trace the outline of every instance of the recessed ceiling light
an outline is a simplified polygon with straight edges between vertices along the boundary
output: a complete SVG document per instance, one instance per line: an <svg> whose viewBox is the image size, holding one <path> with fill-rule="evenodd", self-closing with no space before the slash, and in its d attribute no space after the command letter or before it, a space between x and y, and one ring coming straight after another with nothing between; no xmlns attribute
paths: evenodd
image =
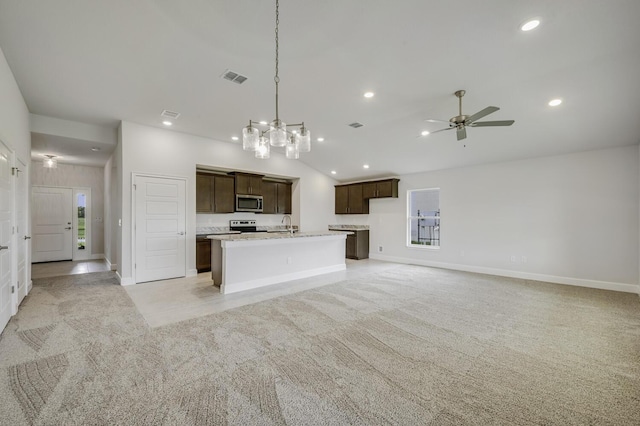
<svg viewBox="0 0 640 426"><path fill-rule="evenodd" d="M521 25L520 29L523 31L530 31L534 29L539 26L540 22L538 19L533 19L528 21Z"/></svg>
<svg viewBox="0 0 640 426"><path fill-rule="evenodd" d="M421 134L422 136L426 136L430 134L430 132L425 130L426 131L422 131Z"/></svg>
<svg viewBox="0 0 640 426"><path fill-rule="evenodd" d="M267 125L268 124L267 121L260 121L259 124L263 125Z"/></svg>
<svg viewBox="0 0 640 426"><path fill-rule="evenodd" d="M371 98L375 95L374 92L365 92L364 95L365 98Z"/></svg>
<svg viewBox="0 0 640 426"><path fill-rule="evenodd" d="M332 170L331 173L332 174L334 175L338 173L334 170Z"/></svg>
<svg viewBox="0 0 640 426"><path fill-rule="evenodd" d="M100 151L102 149L98 147L93 147L92 146L91 151L96 152Z"/></svg>
<svg viewBox="0 0 640 426"><path fill-rule="evenodd" d="M163 125L168 126L172 126L173 123L170 121L166 120L162 122Z"/></svg>
<svg viewBox="0 0 640 426"><path fill-rule="evenodd" d="M234 141L237 141L239 138L236 136L232 136L232 138L230 138Z"/></svg>
<svg viewBox="0 0 640 426"><path fill-rule="evenodd" d="M324 140L324 138L320 137L318 138L317 139L318 142L323 142Z"/></svg>
<svg viewBox="0 0 640 426"><path fill-rule="evenodd" d="M550 101L549 101L548 105L551 106L557 106L561 104L562 102L562 100L560 99L554 99Z"/></svg>
<svg viewBox="0 0 640 426"><path fill-rule="evenodd" d="M370 166L368 164L364 164L363 167L364 169L368 169Z"/></svg>

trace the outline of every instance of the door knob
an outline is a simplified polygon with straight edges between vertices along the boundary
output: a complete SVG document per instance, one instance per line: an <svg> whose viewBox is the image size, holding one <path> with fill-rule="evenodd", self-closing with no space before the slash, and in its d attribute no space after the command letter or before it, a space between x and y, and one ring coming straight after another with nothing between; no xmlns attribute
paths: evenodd
<svg viewBox="0 0 640 426"><path fill-rule="evenodd" d="M29 236L24 236L24 240L28 240L32 238Z"/></svg>
<svg viewBox="0 0 640 426"><path fill-rule="evenodd" d="M0 246L0 250L3 250L7 249L8 251L9 247L7 246Z"/></svg>
<svg viewBox="0 0 640 426"><path fill-rule="evenodd" d="M185 235L185 232L178 232L178 235Z"/></svg>
<svg viewBox="0 0 640 426"><path fill-rule="evenodd" d="M72 227L67 227L64 229L68 230L72 229Z"/></svg>

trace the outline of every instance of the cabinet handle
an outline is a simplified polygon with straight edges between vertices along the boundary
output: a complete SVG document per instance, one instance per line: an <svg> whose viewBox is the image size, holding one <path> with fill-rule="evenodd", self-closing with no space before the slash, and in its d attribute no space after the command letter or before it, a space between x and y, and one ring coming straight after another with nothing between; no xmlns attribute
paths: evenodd
<svg viewBox="0 0 640 426"><path fill-rule="evenodd" d="M73 229L71 228L73 227L67 227L64 229L69 230Z"/></svg>
<svg viewBox="0 0 640 426"><path fill-rule="evenodd" d="M27 240L32 238L29 236L24 236L24 240Z"/></svg>

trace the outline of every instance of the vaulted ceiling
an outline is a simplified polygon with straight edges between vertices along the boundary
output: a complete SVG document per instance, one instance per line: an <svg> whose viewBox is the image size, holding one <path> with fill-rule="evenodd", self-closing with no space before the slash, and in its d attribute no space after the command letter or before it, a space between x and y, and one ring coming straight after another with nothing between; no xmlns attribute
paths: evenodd
<svg viewBox="0 0 640 426"><path fill-rule="evenodd" d="M636 0L485 0L402 0L394 2L374 0L322 1L282 0L280 6L280 117L286 122L304 122L312 133L312 152L301 154L300 161L339 180L345 181L626 145L640 143L640 55L637 47L640 43L640 2ZM171 129L237 144L239 155L248 155L233 139L251 119L271 121L274 117L274 1L236 0L193 0L182 2L163 0L113 0L101 2L22 0L0 0L0 44L32 114L115 128L121 119L162 128L160 113L165 109L182 113ZM419 137L423 130L434 131L444 124L424 121L428 118L447 120L457 114L458 104L453 92L466 88L462 112L469 115L491 104L502 108L486 120L516 120L512 127L468 128L468 138L457 142L454 131ZM220 77L227 68L249 77L241 86ZM541 26L530 32L520 31L520 24L533 17L540 18ZM546 104L556 97L564 102L553 108ZM372 99L362 97L367 90L376 93ZM357 129L347 126L355 121L365 125Z"/></svg>

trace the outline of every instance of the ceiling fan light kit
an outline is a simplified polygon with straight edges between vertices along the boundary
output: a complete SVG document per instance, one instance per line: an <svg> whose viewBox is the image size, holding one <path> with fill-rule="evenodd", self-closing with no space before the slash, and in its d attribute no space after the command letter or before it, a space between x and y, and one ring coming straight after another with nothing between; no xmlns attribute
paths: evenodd
<svg viewBox="0 0 640 426"><path fill-rule="evenodd" d="M478 122L478 120L486 116L499 110L500 108L493 106L489 106L469 116L462 113L462 99L466 92L465 90L458 90L453 94L458 98L459 104L459 115L452 117L449 121L449 127L437 130L429 133L432 134L448 130L456 129L456 134L457 140L464 140L467 136L466 127L483 127L506 126L511 126L515 120L488 121ZM426 121L433 122L441 122L442 120L427 119Z"/></svg>

